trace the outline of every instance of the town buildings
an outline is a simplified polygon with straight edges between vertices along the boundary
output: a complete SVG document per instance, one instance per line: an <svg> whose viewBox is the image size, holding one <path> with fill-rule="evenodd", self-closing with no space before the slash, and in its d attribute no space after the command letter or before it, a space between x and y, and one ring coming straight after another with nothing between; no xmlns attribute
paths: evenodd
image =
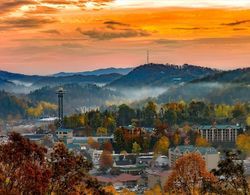
<svg viewBox="0 0 250 195"><path fill-rule="evenodd" d="M207 169L210 170L217 168L217 167L219 160L219 152L213 147L196 147L192 145L182 145L172 148L169 149L169 164L171 168L174 165L176 160L182 156L188 153L192 153L194 152L200 154L203 158L205 160Z"/></svg>

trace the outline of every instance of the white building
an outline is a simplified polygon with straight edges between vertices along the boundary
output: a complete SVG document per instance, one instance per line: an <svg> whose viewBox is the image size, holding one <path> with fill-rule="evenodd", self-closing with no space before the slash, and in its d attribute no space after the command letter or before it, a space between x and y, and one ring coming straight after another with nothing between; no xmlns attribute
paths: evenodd
<svg viewBox="0 0 250 195"><path fill-rule="evenodd" d="M56 134L59 140L64 142L65 144L69 144L73 143L73 130L71 129L67 129L59 128L58 130L57 128Z"/></svg>
<svg viewBox="0 0 250 195"><path fill-rule="evenodd" d="M176 160L186 154L190 153L194 153L194 152L199 154L202 156L206 163L206 166L209 171L213 169L217 168L217 167L219 160L219 154L217 150L213 147L197 147L190 145L182 145L174 148L170 148L169 151L169 166L172 167L175 163Z"/></svg>
<svg viewBox="0 0 250 195"><path fill-rule="evenodd" d="M163 167L169 165L169 160L167 156L163 155L159 156L155 159L155 166L159 167Z"/></svg>
<svg viewBox="0 0 250 195"><path fill-rule="evenodd" d="M198 130L201 136L202 137L208 140L208 142L212 143L215 142L236 142L237 138L237 136L241 133L239 132L244 130L243 129L241 126L237 125L206 125L198 127Z"/></svg>

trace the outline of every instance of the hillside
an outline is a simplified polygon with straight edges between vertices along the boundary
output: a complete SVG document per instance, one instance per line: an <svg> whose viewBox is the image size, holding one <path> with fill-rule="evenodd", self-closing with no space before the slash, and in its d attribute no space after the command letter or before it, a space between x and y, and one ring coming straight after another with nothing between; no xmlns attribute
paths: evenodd
<svg viewBox="0 0 250 195"><path fill-rule="evenodd" d="M29 102L25 100L12 95L3 91L0 91L0 119L14 118L24 117L26 113L25 112L26 108L29 106Z"/></svg>
<svg viewBox="0 0 250 195"><path fill-rule="evenodd" d="M249 96L250 98L250 85L243 82L241 83L236 83L210 82L212 83L206 82L207 83L201 82L196 82L194 83L188 83L184 85L171 87L162 94L158 96L157 101L160 103L165 103L167 102L183 100L187 101L196 100L202 100L210 102L215 103L234 104L238 102L248 102L250 101Z"/></svg>
<svg viewBox="0 0 250 195"><path fill-rule="evenodd" d="M233 83L250 83L250 68L241 68L243 69L238 69L227 71L225 71L219 72L213 75L210 75L200 79L194 80L193 83L207 82L212 83L210 82L228 83L228 82Z"/></svg>
<svg viewBox="0 0 250 195"><path fill-rule="evenodd" d="M162 87L167 86L171 84L177 84L191 81L195 79L201 78L205 76L214 74L219 71L213 69L196 66L186 64L182 66L173 65L153 64L148 64L137 67L129 73L130 74L125 75L118 79L110 83L108 86L117 88L118 87L131 87L135 88L140 87Z"/></svg>
<svg viewBox="0 0 250 195"><path fill-rule="evenodd" d="M111 74L108 74L96 76L97 75L90 75L86 76L78 75L67 76L57 77L44 77L38 80L32 84L32 86L37 88L47 86L56 86L60 85L76 83L81 84L87 84L85 83L94 84L106 84L111 82L121 77L122 75L115 73Z"/></svg>
<svg viewBox="0 0 250 195"><path fill-rule="evenodd" d="M67 84L62 86L66 91L65 97L64 100L65 112L68 113L75 111L76 109L80 109L82 107L96 107L100 106L105 105L106 101L113 101L120 96L119 95L119 94L110 90L99 87L95 85L89 84L83 86L78 84ZM59 87L43 87L43 88L36 90L32 92L28 95L32 102L46 101L47 102L53 103L57 104L57 98L56 91Z"/></svg>
<svg viewBox="0 0 250 195"><path fill-rule="evenodd" d="M54 74L53 76L58 77L66 76L79 75L86 76L93 75L97 76L105 74L118 74L125 75L129 73L129 72L133 70L133 68L116 68L110 67L112 68L100 69L95 70L91 71L79 72L62 72Z"/></svg>
<svg viewBox="0 0 250 195"><path fill-rule="evenodd" d="M20 81L28 83L31 83L36 81L42 78L43 78L43 76L33 75L28 75L16 73L14 73L6 71L1 71L0 69L0 78L3 79L11 81Z"/></svg>
<svg viewBox="0 0 250 195"><path fill-rule="evenodd" d="M0 90L6 90L15 86L15 84L7 80L3 79L0 78Z"/></svg>

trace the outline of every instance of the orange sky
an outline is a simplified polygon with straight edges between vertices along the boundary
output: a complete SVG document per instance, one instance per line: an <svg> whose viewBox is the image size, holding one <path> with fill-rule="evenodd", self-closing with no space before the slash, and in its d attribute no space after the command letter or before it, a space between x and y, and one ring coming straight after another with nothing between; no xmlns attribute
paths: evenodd
<svg viewBox="0 0 250 195"><path fill-rule="evenodd" d="M171 63L180 64L187 63L218 68L229 69L249 66L250 58L250 2L246 0L168 0L41 0L5 0L0 2L0 69L31 74L47 74L62 71L81 71L107 67L130 67L145 63L146 59L146 51L150 50L150 61L158 63Z"/></svg>

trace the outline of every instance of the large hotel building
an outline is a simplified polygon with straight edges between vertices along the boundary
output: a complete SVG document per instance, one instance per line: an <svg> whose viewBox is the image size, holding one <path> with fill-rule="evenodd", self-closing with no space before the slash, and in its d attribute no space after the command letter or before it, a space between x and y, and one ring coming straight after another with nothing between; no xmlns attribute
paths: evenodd
<svg viewBox="0 0 250 195"><path fill-rule="evenodd" d="M241 126L237 125L206 125L198 127L198 130L202 138L203 138L207 139L210 143L217 142L236 142L237 138L237 137L243 130L243 128Z"/></svg>

